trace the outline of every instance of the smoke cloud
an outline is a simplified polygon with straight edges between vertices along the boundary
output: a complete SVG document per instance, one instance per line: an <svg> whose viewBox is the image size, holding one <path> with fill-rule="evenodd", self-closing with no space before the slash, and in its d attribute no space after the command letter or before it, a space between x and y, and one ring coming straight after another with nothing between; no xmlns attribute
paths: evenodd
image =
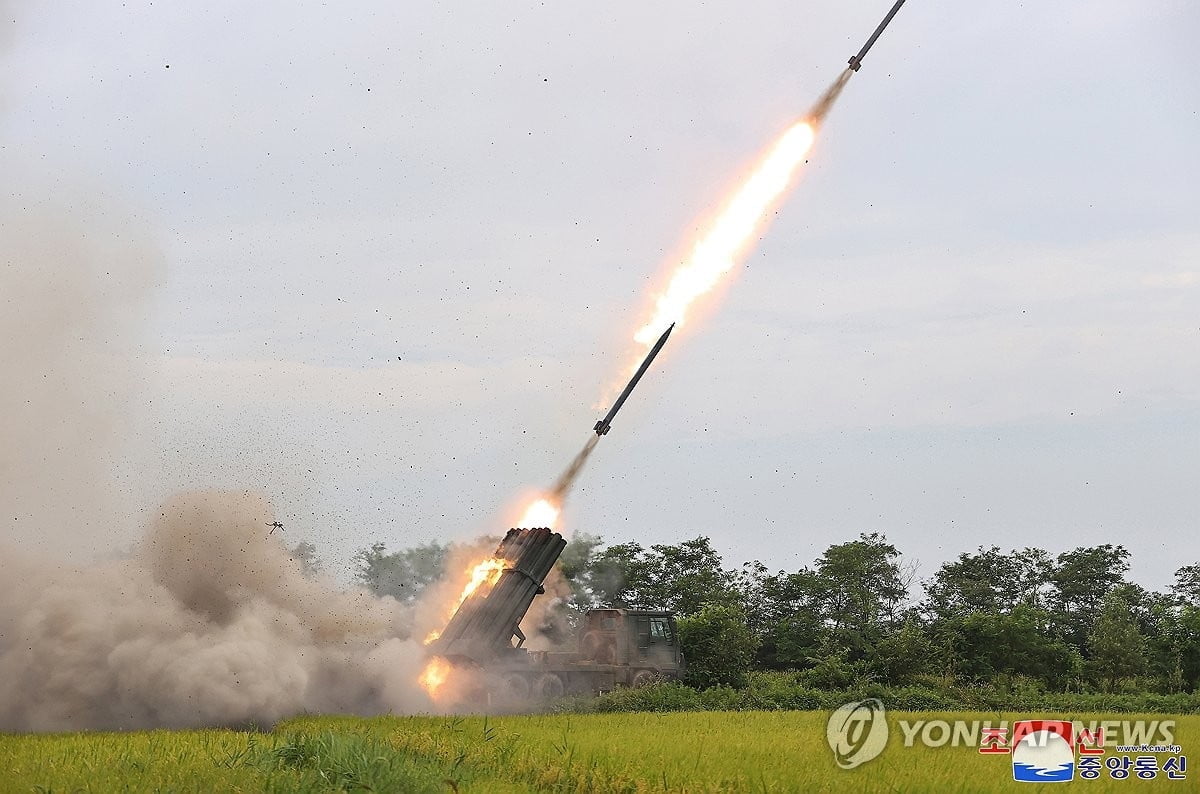
<svg viewBox="0 0 1200 794"><path fill-rule="evenodd" d="M421 654L409 637L409 614L396 601L359 592L340 592L331 581L305 578L300 565L265 529L263 521L273 516L266 499L249 493L201 492L179 495L164 505L133 557L76 568L54 567L30 557L7 557L0 609L0 730L43 731L268 723L303 711L369 714L412 710L429 704L413 687Z"/></svg>
<svg viewBox="0 0 1200 794"><path fill-rule="evenodd" d="M178 495L148 515L136 497L157 488L155 470L137 464L140 433L150 419L152 360L143 347L150 298L163 270L163 258L135 218L92 193L55 186L53 202L37 178L23 176L11 157L0 156L0 172L12 177L0 202L0 364L6 385L0 391L0 731L53 731L268 723L302 711L372 713L428 709L432 705L414 683L424 654L410 636L411 611L389 598L340 589L331 579L308 579L266 524L275 518L267 498L250 492L194 492Z"/></svg>
<svg viewBox="0 0 1200 794"><path fill-rule="evenodd" d="M0 367L5 383L0 396L0 543L85 558L110 551L115 542L131 541L129 490L118 481L119 472L130 464L136 433L135 410L147 387L148 366L141 346L150 295L163 270L163 258L152 241L137 232L139 224L111 203L57 186L57 200L41 198L50 192L22 171L12 156L0 156L0 173L6 173L8 195L0 197Z"/></svg>

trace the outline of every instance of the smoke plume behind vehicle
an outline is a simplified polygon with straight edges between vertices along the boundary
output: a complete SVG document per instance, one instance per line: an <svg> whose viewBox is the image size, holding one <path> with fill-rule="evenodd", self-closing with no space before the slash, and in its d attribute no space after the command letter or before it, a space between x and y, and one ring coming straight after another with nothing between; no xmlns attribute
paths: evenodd
<svg viewBox="0 0 1200 794"><path fill-rule="evenodd" d="M276 519L272 504L258 493L199 490L176 495L156 510L135 498L157 484L157 472L136 453L149 412L151 370L145 319L163 259L135 217L108 200L59 186L56 199L34 178L23 179L0 204L0 355L6 378L0 401L0 731L49 731L267 723L302 711L373 713L430 708L428 699L415 686L419 645L407 637L429 609L342 588L330 578L309 578L266 524Z"/></svg>

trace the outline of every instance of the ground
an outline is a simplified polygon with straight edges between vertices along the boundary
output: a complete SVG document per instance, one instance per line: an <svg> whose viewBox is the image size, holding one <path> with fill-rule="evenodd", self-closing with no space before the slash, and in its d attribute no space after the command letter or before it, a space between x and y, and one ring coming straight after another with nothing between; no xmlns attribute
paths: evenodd
<svg viewBox="0 0 1200 794"><path fill-rule="evenodd" d="M1156 787L1180 791L1193 790L1200 770L1188 770L1187 781L1113 779L1037 785L1013 783L1008 756L980 756L975 746L905 747L899 720L1011 720L1036 716L971 713L890 712L890 739L881 756L849 772L836 767L826 739L827 711L572 714L494 717L308 717L285 721L269 731L208 730L50 735L0 735L0 792L305 791L336 790L498 792L565 791L594 792L735 792L900 791L975 792L1083 788L1094 793ZM1176 716L1175 738L1185 755L1200 743L1200 715ZM1107 719L1108 715L1065 715L1078 720Z"/></svg>

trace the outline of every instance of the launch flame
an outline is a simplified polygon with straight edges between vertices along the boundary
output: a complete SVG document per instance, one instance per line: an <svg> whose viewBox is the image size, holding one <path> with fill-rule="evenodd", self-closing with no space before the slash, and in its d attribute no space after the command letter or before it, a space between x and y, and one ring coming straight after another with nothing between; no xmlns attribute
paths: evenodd
<svg viewBox="0 0 1200 794"><path fill-rule="evenodd" d="M751 173L716 219L711 228L695 245L689 258L673 272L666 288L656 299L652 317L635 333L634 340L648 349L671 322L682 325L692 304L701 296L711 291L735 265L763 225L769 212L789 186L815 139L814 125L808 119L794 125L785 132Z"/></svg>
<svg viewBox="0 0 1200 794"><path fill-rule="evenodd" d="M520 519L514 526L518 528L554 528L561 511L561 506L548 498L543 497L538 499L528 506Z"/></svg>
<svg viewBox="0 0 1200 794"><path fill-rule="evenodd" d="M450 676L451 666L445 659L435 656L428 663L418 679L420 684L433 699L437 698L441 689Z"/></svg>
<svg viewBox="0 0 1200 794"><path fill-rule="evenodd" d="M461 594L447 613L447 621L454 616L460 606L473 594L485 585L490 588L499 579L500 575L509 563L505 559L489 558L475 565L469 572L469 578ZM423 644L428 645L437 639L441 634L440 630L434 630L425 639Z"/></svg>

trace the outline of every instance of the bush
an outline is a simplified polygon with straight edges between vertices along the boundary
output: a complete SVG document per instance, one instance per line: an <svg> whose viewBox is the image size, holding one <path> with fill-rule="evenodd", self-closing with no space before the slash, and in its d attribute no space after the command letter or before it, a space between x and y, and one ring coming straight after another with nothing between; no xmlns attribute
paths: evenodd
<svg viewBox="0 0 1200 794"><path fill-rule="evenodd" d="M602 712L659 712L702 710L706 707L702 703L700 694L696 689L677 682L657 682L638 688L621 688L592 698L586 710Z"/></svg>
<svg viewBox="0 0 1200 794"><path fill-rule="evenodd" d="M559 702L557 710L581 712L630 712L780 710L830 710L848 702L877 697L890 709L900 711L997 711L1035 714L1044 712L1185 714L1200 713L1200 693L1176 694L1046 693L1038 682L1014 676L992 684L960 685L943 678L922 675L917 683L892 688L875 682L835 688L818 688L807 684L807 672L750 672L742 689L723 685L701 690L676 682L661 682L637 689L621 689L596 697L583 697Z"/></svg>
<svg viewBox="0 0 1200 794"><path fill-rule="evenodd" d="M845 653L837 653L820 658L813 667L800 673L800 680L809 686L822 690L841 689L864 686L871 681L872 676L869 664L863 660L849 662Z"/></svg>
<svg viewBox="0 0 1200 794"><path fill-rule="evenodd" d="M678 625L681 646L687 662L686 683L701 689L722 686L741 688L746 686L748 673L758 645L747 623L746 615L740 607L717 604L707 604L694 615L679 620Z"/></svg>

